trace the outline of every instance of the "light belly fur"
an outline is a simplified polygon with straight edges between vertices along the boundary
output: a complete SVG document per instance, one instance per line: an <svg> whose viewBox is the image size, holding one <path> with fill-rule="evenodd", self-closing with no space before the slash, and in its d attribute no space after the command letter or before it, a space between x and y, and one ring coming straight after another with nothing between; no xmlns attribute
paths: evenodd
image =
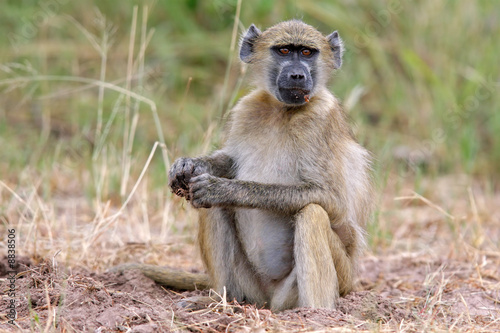
<svg viewBox="0 0 500 333"><path fill-rule="evenodd" d="M236 210L236 217L238 232L242 235L241 239L243 247L249 259L261 277L272 280L279 280L287 276L293 266L293 232L292 217L258 209L245 209L241 208Z"/></svg>
<svg viewBox="0 0 500 333"><path fill-rule="evenodd" d="M280 214L270 211L254 209L237 208L236 214L237 227L243 247L250 261L254 266L259 275L266 280L276 281L286 277L293 268L293 216ZM293 184L297 182L298 176L296 161L289 159L290 154L283 148L269 150L275 154L269 154L265 151L256 151L245 156L240 156L238 165L242 166L238 171L236 178L242 180L271 184ZM252 152L252 148L241 151ZM269 143L276 142L270 138Z"/></svg>

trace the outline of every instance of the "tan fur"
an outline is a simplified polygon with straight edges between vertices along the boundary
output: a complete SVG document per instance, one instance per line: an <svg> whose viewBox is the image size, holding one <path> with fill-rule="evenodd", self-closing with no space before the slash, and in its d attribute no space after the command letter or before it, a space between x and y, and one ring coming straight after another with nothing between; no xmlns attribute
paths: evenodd
<svg viewBox="0 0 500 333"><path fill-rule="evenodd" d="M171 168L170 184L174 190L179 189L178 179L189 180L189 199L199 211L200 219L198 242L212 288L219 292L226 288L229 297L278 310L301 306L333 308L338 297L351 291L354 287L358 258L364 243L364 228L372 209L372 188L369 175L370 161L368 152L355 141L338 100L324 87L334 67L332 49L326 37L310 26L296 20L281 23L268 29L255 38L252 57L248 59L249 70L253 72L256 90L240 100L231 113L222 149L207 157L177 160ZM312 47L320 51L317 61L318 83L308 103L296 106L286 105L275 98L267 84L259 83L258 78L266 77L272 62L270 47L292 44ZM204 283L198 276L190 285Z"/></svg>

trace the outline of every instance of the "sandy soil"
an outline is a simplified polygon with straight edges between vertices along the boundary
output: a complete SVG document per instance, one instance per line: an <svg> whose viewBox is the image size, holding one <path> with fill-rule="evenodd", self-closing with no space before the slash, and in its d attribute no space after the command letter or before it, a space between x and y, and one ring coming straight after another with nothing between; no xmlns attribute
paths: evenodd
<svg viewBox="0 0 500 333"><path fill-rule="evenodd" d="M492 265L472 269L462 263L443 259L431 261L413 255L382 258L367 258L363 259L359 290L340 300L336 310L302 308L276 313L249 305L230 302L224 304L220 302L194 311L186 310L178 304L180 300L195 295L209 295L209 291L179 292L165 289L136 271L122 273L96 273L78 269L67 270L56 267L49 260L32 266L27 258L18 258L20 272L16 281L18 317L16 321L17 328L7 323L7 301L0 304L1 323L0 330L13 331L48 331L65 332L80 331L103 332L160 332L183 331L208 332L321 331L341 328L351 331L369 330L373 331L398 330L399 326L411 331L451 330L493 332L500 331L500 292L498 288L500 280L500 269ZM1 287L3 291L8 289L6 257L0 263Z"/></svg>
<svg viewBox="0 0 500 333"><path fill-rule="evenodd" d="M172 207L178 207L164 220L163 213L151 215L148 223L138 222L143 211L134 206L112 228L92 219L92 207L81 207L86 200L66 198L52 201L55 218L47 222L41 219L20 220L17 214L26 210L16 200L5 216L19 236L15 286L17 318L14 326L8 323L8 306L10 302L7 259L0 256L0 331L49 332L318 332L326 331L377 332L500 332L500 190L485 186L454 176L420 182L422 197L412 191L413 185L406 188L390 183L382 196L378 224L368 226L369 244L361 263L358 290L339 300L336 310L302 308L276 313L247 304L238 304L228 300L198 307L194 312L179 305L183 299L196 295L209 296L209 291L186 292L167 290L137 272L130 271L123 274L104 272L108 267L128 262L143 262L194 271L202 269L200 258L196 254L194 237L197 224L193 210L183 208L183 201L173 198ZM7 233L5 225L0 224L0 233Z"/></svg>

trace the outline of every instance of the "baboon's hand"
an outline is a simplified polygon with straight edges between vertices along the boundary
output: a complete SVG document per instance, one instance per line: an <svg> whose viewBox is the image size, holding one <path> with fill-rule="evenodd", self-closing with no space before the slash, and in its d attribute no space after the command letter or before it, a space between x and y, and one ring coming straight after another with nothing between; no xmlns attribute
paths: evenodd
<svg viewBox="0 0 500 333"><path fill-rule="evenodd" d="M184 197L188 200L190 200L189 189L189 183L191 178L195 177L208 172L209 170L209 165L204 161L198 158L179 158L174 162L169 171L169 185L174 193L179 196Z"/></svg>
<svg viewBox="0 0 500 333"><path fill-rule="evenodd" d="M230 196L227 185L230 180L223 178L213 176L207 173L206 173L199 176L191 178L189 184L189 194L193 207L198 208L212 208L210 207L223 204Z"/></svg>

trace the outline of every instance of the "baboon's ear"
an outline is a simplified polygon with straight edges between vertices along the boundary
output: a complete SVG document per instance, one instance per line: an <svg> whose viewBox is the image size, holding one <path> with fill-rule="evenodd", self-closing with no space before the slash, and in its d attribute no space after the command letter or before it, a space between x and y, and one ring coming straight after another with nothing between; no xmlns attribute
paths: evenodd
<svg viewBox="0 0 500 333"><path fill-rule="evenodd" d="M337 31L334 31L334 32L327 36L327 39L333 52L334 60L334 64L336 69L340 68L342 64L342 56L344 51L344 47L343 42L339 35Z"/></svg>
<svg viewBox="0 0 500 333"><path fill-rule="evenodd" d="M240 50L240 58L243 62L247 63L251 62L252 58L254 44L257 38L261 35L261 31L253 24L252 24L247 31L241 41Z"/></svg>

